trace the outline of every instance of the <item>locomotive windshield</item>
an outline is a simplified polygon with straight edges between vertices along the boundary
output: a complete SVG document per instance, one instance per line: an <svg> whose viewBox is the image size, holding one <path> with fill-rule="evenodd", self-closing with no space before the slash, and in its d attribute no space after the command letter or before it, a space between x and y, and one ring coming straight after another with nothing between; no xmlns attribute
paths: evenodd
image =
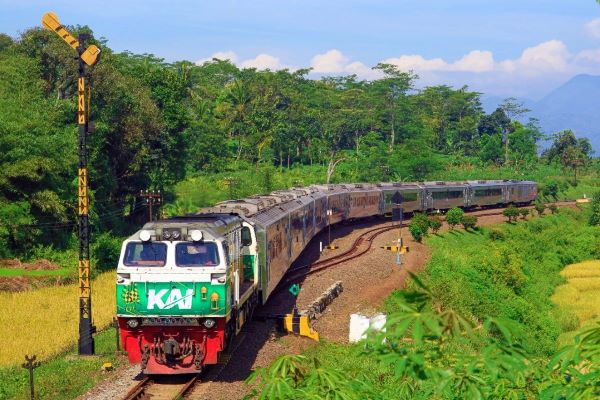
<svg viewBox="0 0 600 400"><path fill-rule="evenodd" d="M161 267L165 265L166 261L167 246L163 243L149 242L129 242L126 247L123 263L127 266Z"/></svg>
<svg viewBox="0 0 600 400"><path fill-rule="evenodd" d="M184 243L178 243L176 246L176 265L180 267L192 267L215 266L219 264L219 258L216 244L211 242L205 242L201 243L195 242L188 242Z"/></svg>

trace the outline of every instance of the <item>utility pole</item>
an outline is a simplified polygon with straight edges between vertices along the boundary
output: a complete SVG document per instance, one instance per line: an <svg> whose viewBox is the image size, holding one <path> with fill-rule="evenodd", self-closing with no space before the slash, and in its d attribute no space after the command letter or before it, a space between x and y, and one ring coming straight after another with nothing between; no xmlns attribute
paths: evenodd
<svg viewBox="0 0 600 400"><path fill-rule="evenodd" d="M80 34L76 40L60 23L57 16L51 12L47 12L42 18L42 23L45 28L53 31L58 35L70 46L78 52L79 75L78 80L78 108L77 117L79 129L78 142L78 210L79 262L78 270L79 278L79 307L80 311L78 351L79 355L93 355L95 351L93 334L96 330L92 323L91 278L90 252L89 245L90 236L89 225L89 208L87 158L87 147L86 138L88 131L85 91L86 82L85 67L94 65L99 61L100 50L96 45L84 46L88 35Z"/></svg>
<svg viewBox="0 0 600 400"><path fill-rule="evenodd" d="M162 199L161 195L160 190L156 192L145 190L147 191L140 190L140 197L145 198L145 202L148 207L149 214L148 219L151 223L153 220L153 215L154 217L153 208L154 205L160 206Z"/></svg>

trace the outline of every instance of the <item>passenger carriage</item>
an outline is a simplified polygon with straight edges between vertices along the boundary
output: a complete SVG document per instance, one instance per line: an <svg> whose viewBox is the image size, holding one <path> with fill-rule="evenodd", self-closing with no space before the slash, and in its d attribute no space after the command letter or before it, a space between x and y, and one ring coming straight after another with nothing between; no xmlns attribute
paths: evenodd
<svg viewBox="0 0 600 400"><path fill-rule="evenodd" d="M468 206L478 206L483 207L501 205L507 203L507 193L508 187L505 181L468 181L470 189L469 192L469 199Z"/></svg>
<svg viewBox="0 0 600 400"><path fill-rule="evenodd" d="M382 183L377 185L382 192L382 214L391 214L396 204L394 199L400 200L400 205L404 212L411 212L423 210L424 204L423 187L413 183L405 183L400 182L396 183Z"/></svg>
<svg viewBox="0 0 600 400"><path fill-rule="evenodd" d="M424 184L420 184L424 189L424 210L446 210L455 207L467 207L471 205L468 202L469 185L461 182L425 182Z"/></svg>

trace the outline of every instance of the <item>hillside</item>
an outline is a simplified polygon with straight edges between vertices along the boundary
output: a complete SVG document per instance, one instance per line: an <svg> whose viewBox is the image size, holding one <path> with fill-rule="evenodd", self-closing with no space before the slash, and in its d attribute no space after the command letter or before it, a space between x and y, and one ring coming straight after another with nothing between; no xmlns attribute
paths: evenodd
<svg viewBox="0 0 600 400"><path fill-rule="evenodd" d="M519 99L531 112L526 116L538 118L543 132L547 134L551 134L567 129L573 130L577 136L589 138L597 154L600 150L600 76L580 74L555 89L538 101L526 99ZM493 112L498 105L504 100L500 96L483 95L482 104L486 112Z"/></svg>

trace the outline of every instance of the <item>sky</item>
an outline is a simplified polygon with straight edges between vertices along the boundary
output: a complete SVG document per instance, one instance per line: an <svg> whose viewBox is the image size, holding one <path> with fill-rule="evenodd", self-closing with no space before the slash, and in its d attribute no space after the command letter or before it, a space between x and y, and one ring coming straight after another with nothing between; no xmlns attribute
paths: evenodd
<svg viewBox="0 0 600 400"><path fill-rule="evenodd" d="M473 90L496 96L514 96L536 100L575 75L583 73L600 75L600 7L595 0L256 0L247 1L173 0L88 1L0 0L0 32L16 37L25 29L40 25L41 16L47 11L54 11L64 25L89 25L98 37L105 37L112 50L154 54L168 61L187 60L200 63L213 57L228 59L240 66L272 69L313 67L311 76L356 74L365 80L379 77L371 68L379 62L391 63L406 71L413 71L419 76L418 87L446 83L456 87L467 85Z"/></svg>

